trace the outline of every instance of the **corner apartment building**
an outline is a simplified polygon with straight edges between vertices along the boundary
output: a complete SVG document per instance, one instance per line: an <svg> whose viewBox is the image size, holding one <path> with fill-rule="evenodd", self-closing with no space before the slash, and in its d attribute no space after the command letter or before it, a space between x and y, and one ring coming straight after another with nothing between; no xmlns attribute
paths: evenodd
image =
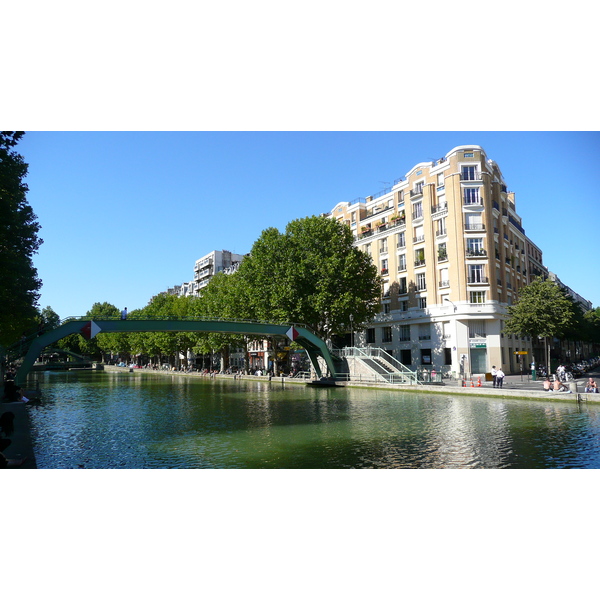
<svg viewBox="0 0 600 600"><path fill-rule="evenodd" d="M457 146L438 161L419 163L389 189L360 201L338 203L329 215L349 225L354 233L356 246L371 256L383 278L381 314L358 337L355 345L380 347L408 366L452 371L456 374L481 374L501 365L505 372L519 372L516 351L528 351L525 361L530 362L533 356L532 340L503 334L503 324L517 291L538 275L549 275L542 262L542 251L527 236L517 212L515 194L509 191L498 166L480 146Z"/></svg>

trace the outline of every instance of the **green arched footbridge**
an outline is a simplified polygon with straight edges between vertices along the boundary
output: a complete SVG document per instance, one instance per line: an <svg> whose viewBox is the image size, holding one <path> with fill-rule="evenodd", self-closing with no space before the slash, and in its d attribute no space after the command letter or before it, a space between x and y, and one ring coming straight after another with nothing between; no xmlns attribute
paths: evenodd
<svg viewBox="0 0 600 600"><path fill-rule="evenodd" d="M32 340L17 372L16 382L22 384L34 363L45 347L73 333L80 333L89 339L99 333L128 332L203 332L257 336L272 336L287 337L300 345L306 350L318 377L322 376L318 358L323 358L332 376L335 376L335 368L332 357L324 341L309 330L306 326L293 324L275 324L251 321L238 321L218 320L187 317L176 318L132 319L124 320L100 317L91 319L88 317L68 319L58 327L42 334Z"/></svg>

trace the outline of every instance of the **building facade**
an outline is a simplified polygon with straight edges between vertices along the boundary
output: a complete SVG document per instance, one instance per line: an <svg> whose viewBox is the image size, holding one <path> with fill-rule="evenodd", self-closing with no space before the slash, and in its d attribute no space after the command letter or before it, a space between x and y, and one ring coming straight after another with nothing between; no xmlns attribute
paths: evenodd
<svg viewBox="0 0 600 600"><path fill-rule="evenodd" d="M547 276L541 249L527 236L517 211L515 194L509 191L498 166L480 146L458 146L437 161L418 164L386 191L359 201L337 203L330 216L349 225L354 233L356 246L371 256L380 271L383 281L381 312L372 324L356 338L356 345L381 347L407 366L453 372L456 376L488 373L492 366L501 366L507 372L519 372L519 359L530 362L533 357L532 339L503 334L508 307L516 297L518 290L539 275ZM515 352L529 352L521 356Z"/></svg>

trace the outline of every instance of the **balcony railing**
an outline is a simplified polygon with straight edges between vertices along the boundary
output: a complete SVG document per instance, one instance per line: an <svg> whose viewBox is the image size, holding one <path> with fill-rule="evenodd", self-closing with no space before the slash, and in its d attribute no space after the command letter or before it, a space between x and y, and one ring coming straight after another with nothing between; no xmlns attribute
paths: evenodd
<svg viewBox="0 0 600 600"><path fill-rule="evenodd" d="M466 256L469 257L483 257L487 256L486 250L484 249L475 249L467 248L466 251Z"/></svg>
<svg viewBox="0 0 600 600"><path fill-rule="evenodd" d="M489 281L488 277L480 276L472 276L467 278L467 282L470 284L487 284L490 282Z"/></svg>
<svg viewBox="0 0 600 600"><path fill-rule="evenodd" d="M425 264L425 259L419 259L414 261L414 265L415 267L424 266Z"/></svg>
<svg viewBox="0 0 600 600"><path fill-rule="evenodd" d="M467 197L463 198L463 205L468 206L482 206L483 202L482 198L465 198Z"/></svg>
<svg viewBox="0 0 600 600"><path fill-rule="evenodd" d="M419 341L424 341L431 340L431 335L419 335L418 337Z"/></svg>
<svg viewBox="0 0 600 600"><path fill-rule="evenodd" d="M465 230L474 231L485 231L485 224L481 223L465 223Z"/></svg>
<svg viewBox="0 0 600 600"><path fill-rule="evenodd" d="M412 211L412 220L422 219L423 218L423 214L422 210Z"/></svg>
<svg viewBox="0 0 600 600"><path fill-rule="evenodd" d="M413 243L417 243L422 242L425 240L425 236L424 235L421 235L413 237Z"/></svg>
<svg viewBox="0 0 600 600"><path fill-rule="evenodd" d="M423 190L422 187L421 187L411 190L410 191L410 198L416 197L421 195L423 194Z"/></svg>
<svg viewBox="0 0 600 600"><path fill-rule="evenodd" d="M450 285L450 284L449 280L443 280L439 282L439 287L442 288L449 287Z"/></svg>
<svg viewBox="0 0 600 600"><path fill-rule="evenodd" d="M445 204L437 205L433 205L432 208L432 216L433 216L439 213L447 212L448 211L448 207L447 203L443 203Z"/></svg>
<svg viewBox="0 0 600 600"><path fill-rule="evenodd" d="M474 172L462 172L460 176L461 181L478 181L482 180L481 172L476 171Z"/></svg>

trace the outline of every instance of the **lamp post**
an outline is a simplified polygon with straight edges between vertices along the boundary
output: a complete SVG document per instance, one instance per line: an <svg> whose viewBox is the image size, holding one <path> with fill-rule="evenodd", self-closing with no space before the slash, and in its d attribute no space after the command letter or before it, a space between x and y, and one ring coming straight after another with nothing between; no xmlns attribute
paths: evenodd
<svg viewBox="0 0 600 600"><path fill-rule="evenodd" d="M351 348L355 347L354 346L353 333L353 322L354 318L352 314L350 316L351 334Z"/></svg>
<svg viewBox="0 0 600 600"><path fill-rule="evenodd" d="M454 312L458 311L457 310L457 308L455 304L450 300L446 297L445 299L444 297L444 301L446 301L450 303L454 308Z"/></svg>

